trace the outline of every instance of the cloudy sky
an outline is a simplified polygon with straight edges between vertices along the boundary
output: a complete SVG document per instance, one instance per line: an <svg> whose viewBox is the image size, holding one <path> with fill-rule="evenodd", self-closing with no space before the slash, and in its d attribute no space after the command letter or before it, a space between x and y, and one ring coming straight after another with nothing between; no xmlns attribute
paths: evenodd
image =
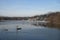
<svg viewBox="0 0 60 40"><path fill-rule="evenodd" d="M21 16L29 16L40 15L48 12L55 11L60 11L60 0L0 0L0 16L18 16L16 17Z"/></svg>

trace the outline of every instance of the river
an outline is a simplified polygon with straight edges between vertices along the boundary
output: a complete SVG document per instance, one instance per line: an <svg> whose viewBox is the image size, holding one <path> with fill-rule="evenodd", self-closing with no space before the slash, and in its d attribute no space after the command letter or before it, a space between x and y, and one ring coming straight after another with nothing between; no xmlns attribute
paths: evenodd
<svg viewBox="0 0 60 40"><path fill-rule="evenodd" d="M24 21L18 21L14 20L16 21L8 21L0 22L0 40L60 40L60 30L55 28L49 28L41 26L35 26L30 23L32 22L26 21L22 20ZM16 30L16 28L17 26L23 29L20 30ZM8 29L8 31L4 31L4 29Z"/></svg>

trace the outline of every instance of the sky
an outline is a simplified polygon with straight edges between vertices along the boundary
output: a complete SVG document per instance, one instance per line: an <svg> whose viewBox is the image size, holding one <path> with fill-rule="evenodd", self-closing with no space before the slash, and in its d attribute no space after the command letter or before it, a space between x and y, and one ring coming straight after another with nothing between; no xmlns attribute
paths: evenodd
<svg viewBox="0 0 60 40"><path fill-rule="evenodd" d="M17 17L30 16L39 15L44 14L49 12L53 12L60 11L60 0L0 0L0 16L4 16Z"/></svg>

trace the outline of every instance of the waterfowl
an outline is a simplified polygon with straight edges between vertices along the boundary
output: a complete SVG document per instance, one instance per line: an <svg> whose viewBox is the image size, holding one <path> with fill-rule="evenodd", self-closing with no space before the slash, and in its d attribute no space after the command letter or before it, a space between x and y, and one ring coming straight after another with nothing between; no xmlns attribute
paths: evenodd
<svg viewBox="0 0 60 40"><path fill-rule="evenodd" d="M17 27L17 30L20 30L23 29L18 26Z"/></svg>
<svg viewBox="0 0 60 40"><path fill-rule="evenodd" d="M8 31L8 29L4 29L4 31Z"/></svg>
<svg viewBox="0 0 60 40"><path fill-rule="evenodd" d="M17 28L17 30L21 30L23 28Z"/></svg>

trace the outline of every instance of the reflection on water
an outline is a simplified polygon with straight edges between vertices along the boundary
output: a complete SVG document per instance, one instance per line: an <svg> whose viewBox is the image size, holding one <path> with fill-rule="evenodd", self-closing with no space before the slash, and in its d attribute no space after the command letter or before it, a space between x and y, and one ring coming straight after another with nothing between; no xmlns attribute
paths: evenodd
<svg viewBox="0 0 60 40"><path fill-rule="evenodd" d="M32 25L27 21L8 21L4 22L0 22L0 40L60 40L59 36L60 38L60 30L59 29L49 28L40 27L39 25L39 27L37 26ZM19 28L23 28L19 31L16 31L16 30L17 24ZM8 29L8 31L4 31L4 29Z"/></svg>

